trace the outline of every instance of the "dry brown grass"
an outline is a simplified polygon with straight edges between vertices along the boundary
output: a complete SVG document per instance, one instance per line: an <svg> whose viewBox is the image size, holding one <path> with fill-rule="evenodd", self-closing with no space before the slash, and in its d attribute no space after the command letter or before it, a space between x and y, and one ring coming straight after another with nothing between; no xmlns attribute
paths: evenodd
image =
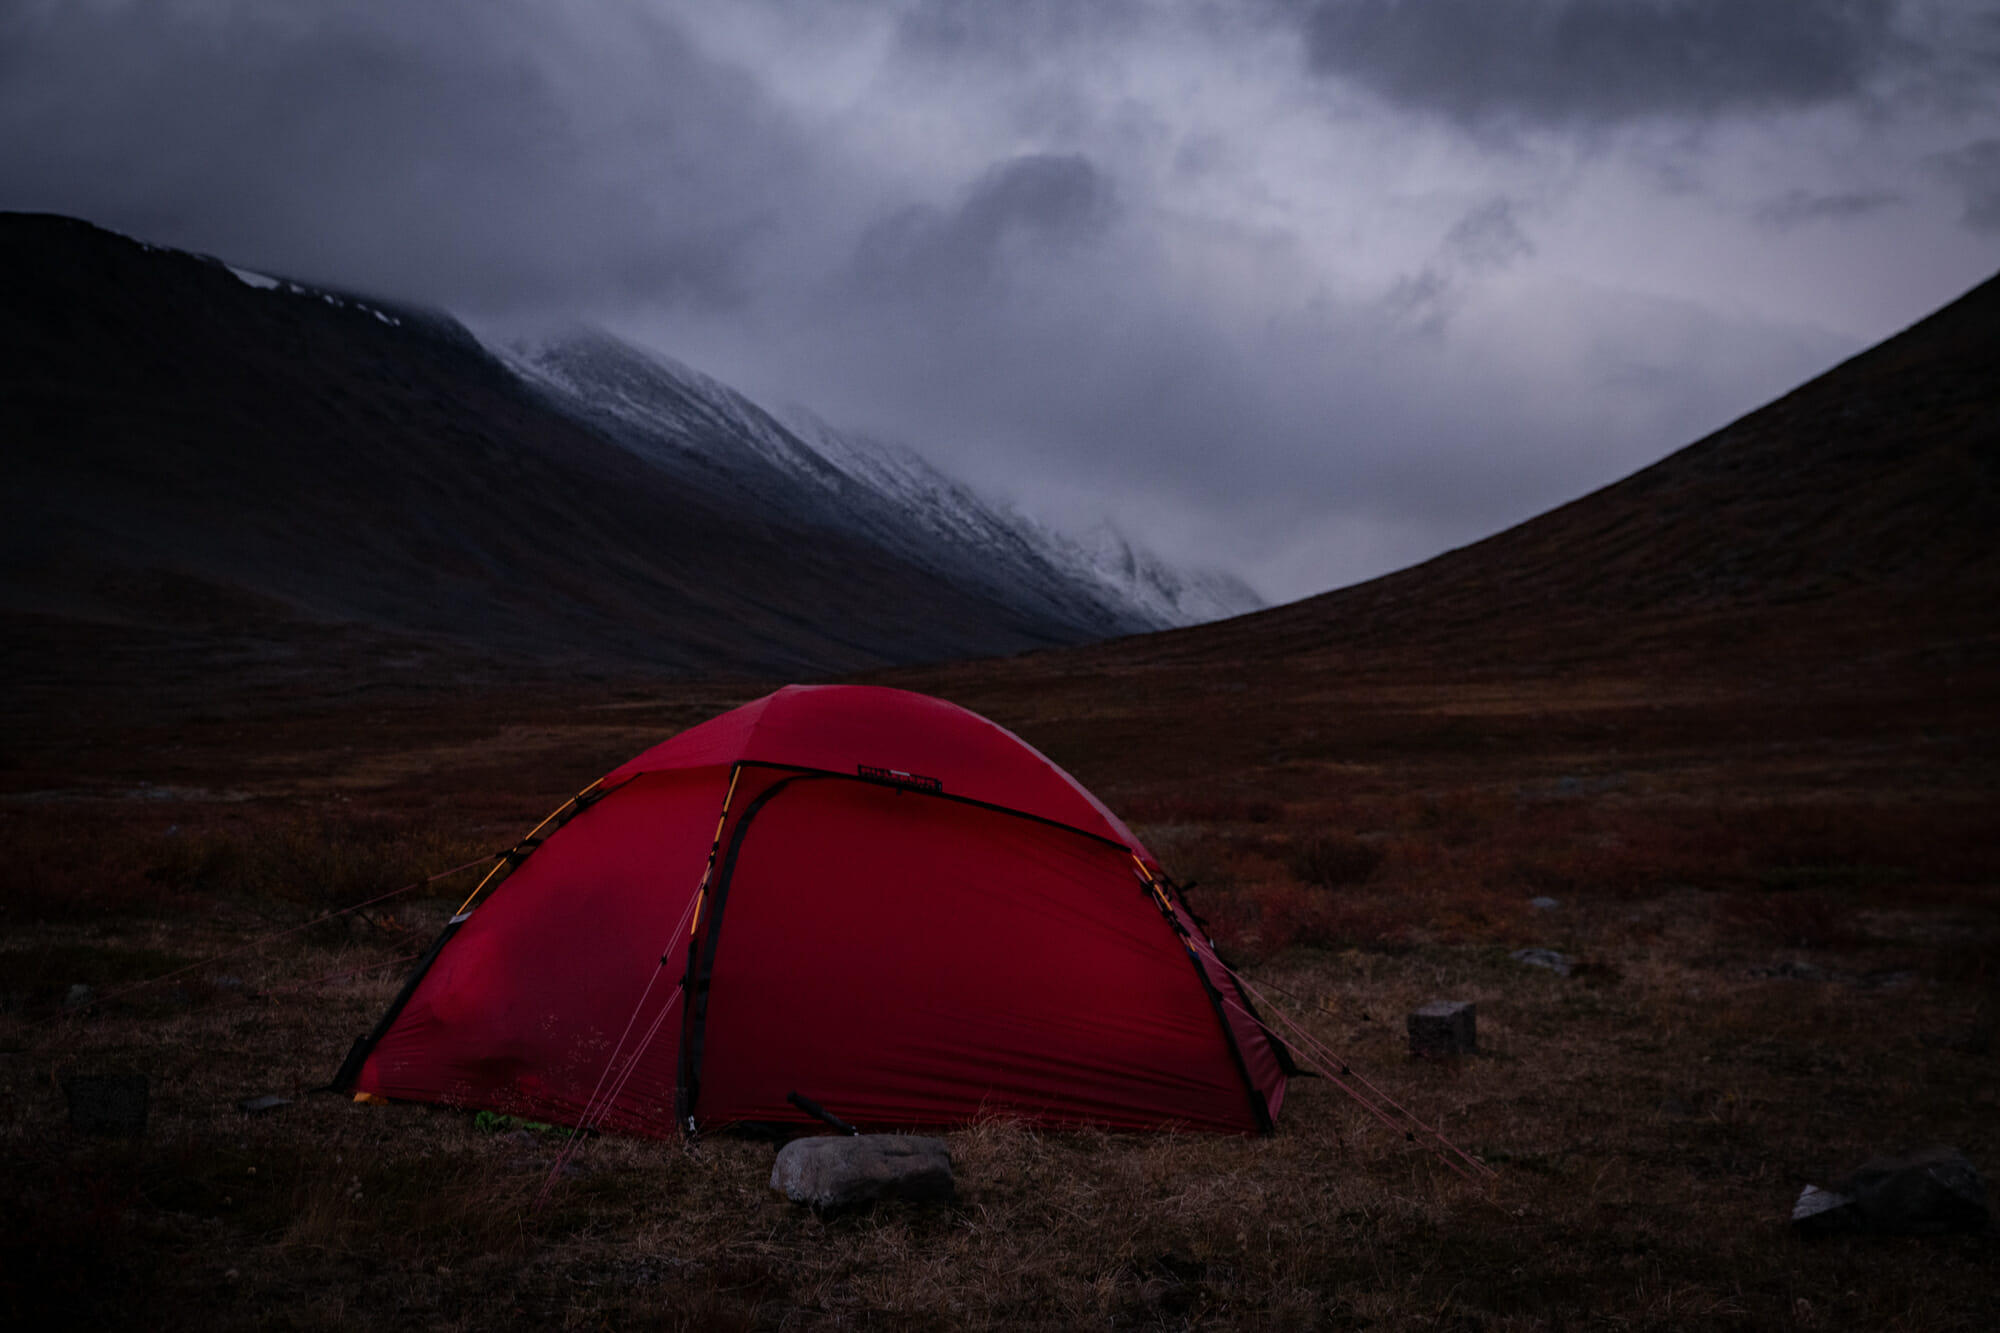
<svg viewBox="0 0 2000 1333"><path fill-rule="evenodd" d="M1271 699L1175 737L1162 720L1185 680L1144 704L1129 689L1018 679L1020 668L930 682L1056 752L1130 819L1274 1002L1501 1175L1476 1189L1382 1130L1321 1080L1295 1082L1272 1138L1038 1132L997 1118L949 1134L961 1192L954 1204L818 1218L769 1192L770 1144L713 1137L696 1147L605 1138L586 1141L544 1210L533 1207L560 1142L480 1133L467 1115L419 1106L366 1107L313 1092L396 990L402 958L441 926L455 894L414 895L364 924L306 930L79 1014L62 1008L70 984L105 992L245 944L515 834L596 773L725 700L715 693L543 696L525 729L486 695L400 714L392 702L279 709L226 744L165 724L66 760L59 794L47 796L51 742L28 737L0 823L18 852L0 915L0 1322L227 1328L1377 1328L1985 1328L2000 1272L1993 1237L1798 1239L1784 1221L1793 1196L1874 1151L1920 1141L1950 1141L1995 1169L2000 919L1990 775L1960 753L1984 722L1944 746L1929 719L1831 710L1817 733L1793 710L1759 731L1729 688L1683 686L1663 714L1629 681L1489 688L1475 698L1399 680L1393 716L1376 686L1271 685ZM152 1120L138 1143L79 1138L64 1123L63 1076L116 1068L151 1077ZM1402 1016L1433 997L1477 1001L1481 1051L1457 1062L1411 1060ZM122 797L170 754L179 787L243 796ZM1509 959L1525 944L1562 949L1584 964L1567 980ZM536 773L481 760L479 738L496 736ZM269 1116L244 1116L235 1102L268 1091L296 1098ZM1604 708L1626 720L1593 743L1577 718ZM1309 726L1284 699L1314 698Z"/></svg>

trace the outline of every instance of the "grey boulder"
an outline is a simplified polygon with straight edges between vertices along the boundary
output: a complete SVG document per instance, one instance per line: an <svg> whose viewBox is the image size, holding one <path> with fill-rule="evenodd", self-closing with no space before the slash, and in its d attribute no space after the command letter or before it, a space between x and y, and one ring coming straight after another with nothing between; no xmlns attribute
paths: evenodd
<svg viewBox="0 0 2000 1333"><path fill-rule="evenodd" d="M1935 1146L1872 1158L1827 1191L1808 1185L1793 1208L1793 1222L1803 1231L1862 1230L1886 1234L1919 1235L1982 1230L1989 1224L1989 1209L1983 1182L1971 1161L1955 1148Z"/></svg>
<svg viewBox="0 0 2000 1333"><path fill-rule="evenodd" d="M927 1201L952 1199L955 1189L948 1147L941 1139L901 1135L861 1135L797 1139L785 1145L777 1155L769 1183L792 1200L824 1212L892 1199Z"/></svg>

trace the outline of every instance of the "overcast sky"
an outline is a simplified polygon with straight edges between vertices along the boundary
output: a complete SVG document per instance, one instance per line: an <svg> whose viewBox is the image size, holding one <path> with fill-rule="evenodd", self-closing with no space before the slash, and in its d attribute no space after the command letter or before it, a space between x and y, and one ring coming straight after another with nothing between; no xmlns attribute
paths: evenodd
<svg viewBox="0 0 2000 1333"><path fill-rule="evenodd" d="M1339 586L1476 539L1643 466L1915 320L2000 269L2000 0L352 0L8 0L0 6L0 208L58 211L243 265L446 306L484 330L526 332L582 318L669 353L751 392L902 443L1030 511L1079 527L1103 517L1173 558L1230 567L1279 600Z"/></svg>

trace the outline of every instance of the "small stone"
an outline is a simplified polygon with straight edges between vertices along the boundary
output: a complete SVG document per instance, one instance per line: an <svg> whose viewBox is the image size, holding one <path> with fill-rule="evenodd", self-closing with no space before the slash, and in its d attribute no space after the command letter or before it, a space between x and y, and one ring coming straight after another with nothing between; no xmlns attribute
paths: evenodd
<svg viewBox="0 0 2000 1333"><path fill-rule="evenodd" d="M242 1099L237 1103L238 1109L247 1114L262 1114L291 1104L291 1100L272 1094Z"/></svg>
<svg viewBox="0 0 2000 1333"><path fill-rule="evenodd" d="M1854 1229L1859 1223L1859 1213L1853 1196L1807 1184L1795 1202L1791 1217L1794 1226L1803 1232L1820 1233Z"/></svg>
<svg viewBox="0 0 2000 1333"><path fill-rule="evenodd" d="M794 1139L778 1152L771 1176L771 1187L795 1201L825 1212L890 1199L914 1201L949 1200L955 1192L948 1147L942 1139L903 1135L860 1135Z"/></svg>
<svg viewBox="0 0 2000 1333"><path fill-rule="evenodd" d="M82 1133L136 1137L143 1134L148 1114L149 1084L144 1074L76 1074L65 1080L63 1085L68 1102L72 1127Z"/></svg>
<svg viewBox="0 0 2000 1333"><path fill-rule="evenodd" d="M1553 950L1541 948L1526 948L1511 952L1510 957L1516 961L1532 966L1548 969L1563 977L1569 977L1575 961L1572 957Z"/></svg>
<svg viewBox="0 0 2000 1333"><path fill-rule="evenodd" d="M1561 901L1555 898L1546 896L1537 896L1529 900L1530 907L1538 911L1545 912L1553 911L1561 907Z"/></svg>
<svg viewBox="0 0 2000 1333"><path fill-rule="evenodd" d="M1471 1002L1438 1000L1427 1003L1407 1015L1408 1040L1412 1054L1420 1056L1448 1056L1473 1053L1476 1049L1476 1005Z"/></svg>
<svg viewBox="0 0 2000 1333"><path fill-rule="evenodd" d="M1749 976L1765 979L1790 979L1806 981L1825 981L1828 974L1822 969L1811 964L1794 960L1780 963L1775 966L1751 969Z"/></svg>
<svg viewBox="0 0 2000 1333"><path fill-rule="evenodd" d="M73 1010L89 1005L93 998L92 988L86 984L78 983L71 986L67 991L64 1002L64 1009Z"/></svg>

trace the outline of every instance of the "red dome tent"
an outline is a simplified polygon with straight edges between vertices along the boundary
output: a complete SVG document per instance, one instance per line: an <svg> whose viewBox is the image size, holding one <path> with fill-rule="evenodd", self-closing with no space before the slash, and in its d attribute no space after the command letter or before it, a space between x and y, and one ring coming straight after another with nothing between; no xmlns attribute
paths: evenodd
<svg viewBox="0 0 2000 1333"><path fill-rule="evenodd" d="M952 704L917 694L873 687L790 687L697 726L625 763L564 808L554 832L516 848L511 875L447 927L373 1033L359 1042L334 1083L376 1095L482 1108L660 1136L747 1121L805 1121L787 1097L795 1090L865 1128L940 1126L1000 1112L1041 1124L1268 1132L1284 1095L1286 1064L1233 980L1189 944L1199 928L1151 855L1116 817L1062 770L1010 732Z"/></svg>

